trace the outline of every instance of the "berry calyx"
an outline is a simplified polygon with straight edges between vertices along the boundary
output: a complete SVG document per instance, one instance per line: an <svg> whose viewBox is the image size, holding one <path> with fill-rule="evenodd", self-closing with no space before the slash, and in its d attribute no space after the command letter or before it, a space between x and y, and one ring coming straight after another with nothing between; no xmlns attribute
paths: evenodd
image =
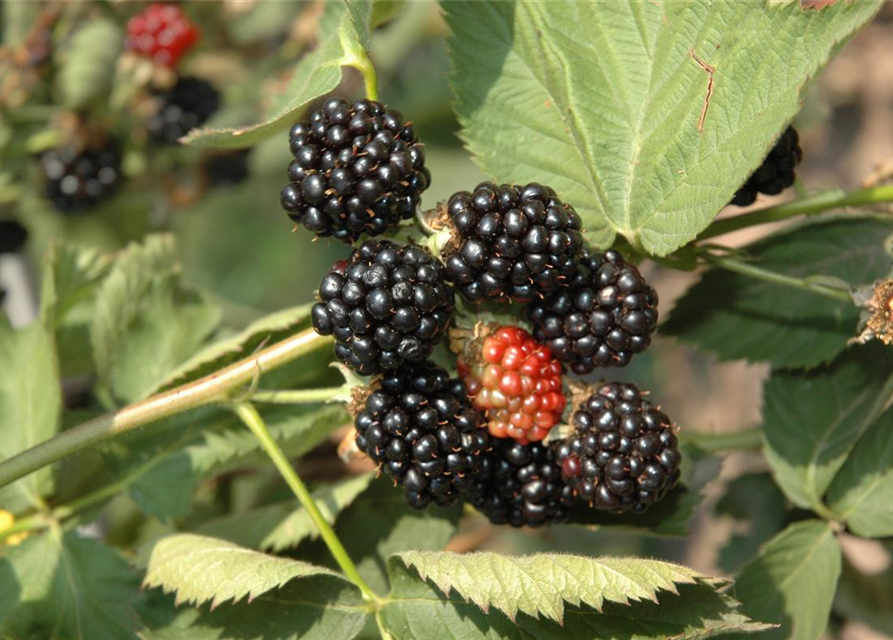
<svg viewBox="0 0 893 640"><path fill-rule="evenodd" d="M199 40L199 29L188 19L179 6L172 4L155 3L128 21L125 47L141 56L150 58L156 63L173 68L182 56Z"/></svg>
<svg viewBox="0 0 893 640"><path fill-rule="evenodd" d="M747 206L754 203L759 192L768 195L776 195L794 184L795 178L795 167L801 162L803 153L799 143L799 136L794 126L789 126L778 140L762 163L746 182L734 195L730 203L737 206Z"/></svg>
<svg viewBox="0 0 893 640"><path fill-rule="evenodd" d="M445 250L448 275L463 296L473 302L490 300L526 302L555 292L576 269L578 255L583 245L580 218L572 207L562 202L551 188L535 183L524 186L484 182L478 185L473 192L461 191L451 197L447 205L447 213L454 235Z"/></svg>
<svg viewBox="0 0 893 640"><path fill-rule="evenodd" d="M157 111L146 121L146 127L153 140L165 143L175 144L191 130L204 124L219 108L220 94L210 82L194 77L181 77L172 88L156 93Z"/></svg>
<svg viewBox="0 0 893 640"><path fill-rule="evenodd" d="M451 379L445 370L433 363L425 361L386 373L373 384L372 390L355 420L357 447L371 458L403 488L406 504L415 509L425 509L431 502L443 507L456 503L460 492L470 489L474 479L485 473L485 452L490 448L490 437L480 426L482 415L471 406L464 384L459 379Z"/></svg>
<svg viewBox="0 0 893 640"><path fill-rule="evenodd" d="M475 407L485 411L488 419L487 427L491 435L497 438L511 438L523 444L543 440L553 426L559 423L566 404L566 398L562 389L562 366L552 355L549 349L535 341L528 332L518 327L504 326L493 329L483 340L470 341L458 361L459 374L466 382Z"/></svg>
<svg viewBox="0 0 893 640"><path fill-rule="evenodd" d="M46 178L45 193L57 210L66 213L78 213L90 209L113 193L118 185L121 174L121 154L115 141L110 139L103 144L79 150L72 146L64 146L44 152L39 159Z"/></svg>
<svg viewBox="0 0 893 640"><path fill-rule="evenodd" d="M483 472L475 481L469 492L469 502L494 524L508 524L514 527L530 526L534 527L568 521L575 498L573 489L563 478L560 468L551 449L540 443L523 444L510 440L496 440L492 441L492 449L483 454Z"/></svg>
<svg viewBox="0 0 893 640"><path fill-rule="evenodd" d="M342 362L363 376L397 369L406 364L426 360L444 336L450 323L454 306L454 294L451 286L445 282L443 265L426 250L416 246L405 246L387 241L368 240L354 250L347 262L339 261L322 281L318 293L320 301L311 310L312 327L321 335L333 335L335 339L335 356Z"/></svg>
<svg viewBox="0 0 893 640"><path fill-rule="evenodd" d="M555 447L556 457L565 479L574 489L578 497L600 509L615 512L643 512L652 504L663 498L677 483L680 477L679 465L681 460L673 425L664 413L654 406L633 383L609 383L603 385L579 406L572 416L573 434Z"/></svg>
<svg viewBox="0 0 893 640"><path fill-rule="evenodd" d="M625 262L621 254L612 250L603 254L595 253L583 259L580 268L566 287L540 301L533 302L527 308L528 317L534 325L534 337L550 348L555 357L581 375L589 373L596 367L622 367L629 363L633 355L644 351L649 345L658 320L658 297L656 292L645 280L637 268Z"/></svg>
<svg viewBox="0 0 893 640"><path fill-rule="evenodd" d="M430 185L431 175L425 165L425 155L414 124L404 121L402 113L387 108L379 102L361 99L350 105L342 99L332 98L310 116L310 120L293 125L289 135L290 148L294 158L288 168L289 183L281 191L280 202L290 218L318 236L331 236L350 244L364 234L375 236L415 214L422 192Z"/></svg>

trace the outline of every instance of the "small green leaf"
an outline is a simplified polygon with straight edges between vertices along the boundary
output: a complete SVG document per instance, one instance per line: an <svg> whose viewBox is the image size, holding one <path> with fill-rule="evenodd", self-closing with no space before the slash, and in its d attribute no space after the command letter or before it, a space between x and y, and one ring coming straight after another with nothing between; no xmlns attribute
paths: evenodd
<svg viewBox="0 0 893 640"><path fill-rule="evenodd" d="M884 345L867 345L849 349L831 365L811 371L774 371L764 386L763 425L766 456L776 481L790 500L802 508L823 510L822 500L832 481L860 437L879 416L893 391L893 361Z"/></svg>
<svg viewBox="0 0 893 640"><path fill-rule="evenodd" d="M812 367L828 362L846 348L848 339L855 335L860 312L856 306L715 268L711 270L678 301L661 330L699 348L716 353L720 360L746 359L751 362L768 362L777 367ZM865 284L886 276L890 270L892 260L885 250L885 241L893 232L893 222L888 219L848 217L816 221L786 229L744 248L759 267L785 275L800 278L819 275L840 278L852 284Z"/></svg>
<svg viewBox="0 0 893 640"><path fill-rule="evenodd" d="M4 317L0 316L0 427L0 460L8 458L52 437L59 429L61 410L61 396L54 340L51 334L40 321L16 332L7 324ZM48 466L0 490L0 503L3 509L16 512L29 507L40 509L43 505L42 497L52 492L54 485L52 471Z"/></svg>
<svg viewBox="0 0 893 640"><path fill-rule="evenodd" d="M290 500L239 513L223 516L209 521L200 526L196 532L203 535L223 538L244 546L278 553L307 539L315 539L319 534L318 528L303 507L296 508L294 502ZM334 524L341 512L366 490L374 474L369 473L350 478L333 485L327 485L313 492L312 496L324 518L330 525Z"/></svg>
<svg viewBox="0 0 893 640"><path fill-rule="evenodd" d="M333 571L298 561L269 555L247 549L226 541L193 534L176 534L157 540L150 553L144 586L161 587L167 592L176 592L176 604L187 603L201 604L210 601L212 609L229 600L236 602L247 596L249 601L296 578L325 575L339 577Z"/></svg>
<svg viewBox="0 0 893 640"><path fill-rule="evenodd" d="M859 536L876 538L893 536L893 410L888 410L860 439L831 485L828 497L828 503L835 516L846 523L848 528Z"/></svg>
<svg viewBox="0 0 893 640"><path fill-rule="evenodd" d="M0 560L0 576L14 575L20 586L19 603L11 612L3 629L3 638L39 638L50 640L136 640L137 621L133 606L138 596L138 578L126 562L113 549L96 541L80 537L74 532L64 533L54 528L45 533L30 537L17 546L10 548ZM0 593L5 585L0 584Z"/></svg>
<svg viewBox="0 0 893 640"><path fill-rule="evenodd" d="M181 140L186 144L234 148L248 147L286 128L296 120L304 106L310 101L335 89L341 80L343 66L351 66L363 61L357 56L363 51L351 14L343 1L325 3L326 20L337 20L338 29L324 39L316 50L304 57L296 66L293 77L284 93L274 100L273 112L264 122L242 128L196 129Z"/></svg>
<svg viewBox="0 0 893 640"><path fill-rule="evenodd" d="M456 104L466 144L485 171L503 181L547 183L579 211L591 242L606 248L619 233L654 255L666 255L697 237L766 155L775 138L801 107L803 90L839 47L879 9L880 2L838 3L821 11L805 11L797 4L770 8L755 2L443 2L452 37L450 48Z"/></svg>
<svg viewBox="0 0 893 640"><path fill-rule="evenodd" d="M730 632L753 632L765 629L766 625L752 622L737 610L737 603L731 598L718 592L715 584L707 581L678 585L678 593L660 592L657 600L622 604L605 602L601 613L589 607L568 605L562 624L549 619L519 613L513 621L499 611L485 612L475 605L453 597L446 597L436 587L421 579L416 571L408 568L396 557L388 563L393 589L381 616L383 624L395 640L418 640L424 638L484 638L490 640L604 640L622 638L637 640L677 638L698 639L715 637Z"/></svg>
<svg viewBox="0 0 893 640"><path fill-rule="evenodd" d="M565 603L586 605L600 611L606 601L627 604L631 601L650 600L657 602L658 591L676 592L676 585L693 583L704 576L688 568L660 561L631 558L592 557L550 554L512 557L488 552L461 554L432 551L407 551L396 555L395 559L416 570L422 579L432 581L447 597L453 591L487 611L491 606L513 619L520 612L536 617L540 615L561 622L564 618Z"/></svg>
<svg viewBox="0 0 893 640"><path fill-rule="evenodd" d="M742 611L753 619L781 625L761 637L783 639L816 640L823 634L827 625L833 598L841 568L841 550L828 523L813 520L796 523L787 528L763 547L758 556L744 567L736 580L734 596L742 602Z"/></svg>
<svg viewBox="0 0 893 640"><path fill-rule="evenodd" d="M71 109L79 109L85 107L94 99L108 94L114 72L116 62L123 43L123 33L113 21L95 17L78 29L74 35L69 45L62 53L62 62L57 76L57 80L63 103Z"/></svg>

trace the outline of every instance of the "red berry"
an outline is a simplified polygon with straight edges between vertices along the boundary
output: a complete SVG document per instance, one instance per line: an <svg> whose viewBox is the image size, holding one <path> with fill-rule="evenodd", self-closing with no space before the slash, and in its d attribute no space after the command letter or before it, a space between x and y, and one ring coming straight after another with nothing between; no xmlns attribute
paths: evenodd
<svg viewBox="0 0 893 640"><path fill-rule="evenodd" d="M553 358L549 349L538 343L524 330L517 327L505 326L499 328L480 343L478 354L466 352L459 360L459 372L476 407L487 412L489 433L497 438L512 438L523 444L542 440L559 421L566 405L566 399L562 392L562 366Z"/></svg>
<svg viewBox="0 0 893 640"><path fill-rule="evenodd" d="M141 13L131 18L127 25L126 48L142 56L151 58L159 64L174 67L182 55L196 43L199 37L199 30L182 12L177 5L156 3L151 5Z"/></svg>

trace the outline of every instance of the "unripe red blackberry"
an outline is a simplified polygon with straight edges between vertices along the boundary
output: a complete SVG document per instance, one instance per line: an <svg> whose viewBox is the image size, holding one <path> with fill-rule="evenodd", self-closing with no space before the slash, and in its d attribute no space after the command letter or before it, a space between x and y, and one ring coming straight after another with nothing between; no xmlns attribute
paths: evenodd
<svg viewBox="0 0 893 640"><path fill-rule="evenodd" d="M179 140L193 129L202 125L216 112L220 104L220 94L210 82L194 77L181 77L174 86L167 90L156 92L157 110L146 122L146 127L152 139L164 143L177 144Z"/></svg>
<svg viewBox="0 0 893 640"><path fill-rule="evenodd" d="M779 139L758 169L749 177L747 181L734 195L731 204L738 206L747 206L754 203L759 192L768 195L776 195L794 184L795 178L795 167L801 162L803 153L799 143L799 136L794 126L789 126Z"/></svg>
<svg viewBox="0 0 893 640"><path fill-rule="evenodd" d="M603 385L584 402L572 416L573 434L554 449L566 481L573 486L578 497L593 504L597 508L614 512L643 512L652 504L665 496L677 483L680 476L679 465L681 460L673 425L664 413L654 406L633 383L609 383Z"/></svg>
<svg viewBox="0 0 893 640"><path fill-rule="evenodd" d="M362 375L369 375L386 370L394 370L408 363L425 361L443 337L450 323L454 305L454 294L451 286L445 282L443 265L424 249L416 246L405 246L387 241L368 240L353 251L348 261L337 263L321 283L318 294L321 301L312 308L311 319L318 334L335 336L335 357Z"/></svg>
<svg viewBox="0 0 893 640"><path fill-rule="evenodd" d="M499 300L530 301L554 292L575 272L583 243L581 233L581 220L572 207L561 202L551 188L534 183L523 186L503 184L481 183L472 192L462 191L451 196L446 210L455 233L445 252L448 276L469 301Z"/></svg>
<svg viewBox="0 0 893 640"><path fill-rule="evenodd" d="M483 461L490 446L490 437L480 426L481 414L471 406L463 383L457 379L451 379L445 370L433 363L428 361L409 365L398 370L387 372L375 382L361 412L356 416L357 446L379 464L381 469L404 487L406 504L415 509L425 509L431 502L443 507L456 503L460 492L470 488L473 480L484 472Z"/></svg>
<svg viewBox="0 0 893 640"><path fill-rule="evenodd" d="M126 48L144 57L150 58L159 64L171 67L175 66L181 56L198 41L199 31L189 20L178 5L155 3L128 21L125 44Z"/></svg>
<svg viewBox="0 0 893 640"><path fill-rule="evenodd" d="M404 120L400 112L388 109L380 103L362 98L351 104L333 97L311 115L310 120L293 125L289 135L290 148L294 158L288 168L289 184L281 190L280 201L290 218L318 236L331 236L350 244L363 235L379 235L402 220L412 218L423 192L430 185L431 175L425 165L425 156L414 125Z"/></svg>
<svg viewBox="0 0 893 640"><path fill-rule="evenodd" d="M564 288L540 301L533 302L527 308L527 314L534 327L535 338L549 347L556 358L570 366L575 373L583 375L598 367L626 366L633 355L645 350L649 345L658 320L658 297L656 291L649 286L636 267L627 263L617 251L608 251L603 254L595 253L582 260L581 267Z"/></svg>
<svg viewBox="0 0 893 640"><path fill-rule="evenodd" d="M521 444L512 440L494 439L492 449L484 454L484 471L475 480L469 493L469 502L494 524L509 524L514 527L528 526L536 527L546 524L555 524L567 521L575 501L573 489L565 481L551 449L540 443Z"/></svg>
<svg viewBox="0 0 893 640"><path fill-rule="evenodd" d="M488 430L495 438L511 438L523 444L543 440L551 428L560 422L566 402L562 387L562 366L552 355L548 348L538 343L524 330L518 327L505 326L501 327L488 327L489 334L482 338L476 338L462 344L458 362L459 373L465 381L475 407L486 412Z"/></svg>
<svg viewBox="0 0 893 640"><path fill-rule="evenodd" d="M46 178L45 193L57 210L66 213L82 212L95 206L114 192L118 185L121 175L121 157L117 144L112 140L107 140L103 146L95 146L80 150L72 146L61 147L44 152L39 159Z"/></svg>

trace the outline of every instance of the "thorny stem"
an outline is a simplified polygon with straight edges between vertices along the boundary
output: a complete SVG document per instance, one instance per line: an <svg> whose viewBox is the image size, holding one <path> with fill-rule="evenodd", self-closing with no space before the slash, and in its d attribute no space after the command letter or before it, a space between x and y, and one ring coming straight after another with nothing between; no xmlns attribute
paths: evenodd
<svg viewBox="0 0 893 640"><path fill-rule="evenodd" d="M156 395L112 413L101 416L81 424L12 457L0 463L0 489L45 466L86 448L137 428L186 411L225 400L239 388L254 381L265 372L279 367L331 343L331 338L318 336L311 328L283 340L251 356L198 380Z"/></svg>
<svg viewBox="0 0 893 640"><path fill-rule="evenodd" d="M751 263L728 256L721 256L710 254L703 254L703 258L712 265L756 279L792 288L803 290L830 298L835 300L852 303L852 298L848 290L800 278L793 277L766 270Z"/></svg>
<svg viewBox="0 0 893 640"><path fill-rule="evenodd" d="M893 202L893 185L882 185L850 192L840 189L834 189L774 206L715 221L703 232L698 236L698 240L704 240L752 226L780 221L802 215L813 215L837 208L887 203Z"/></svg>
<svg viewBox="0 0 893 640"><path fill-rule="evenodd" d="M317 527L323 540L344 573L361 591L366 598L374 603L379 602L379 597L363 579L337 535L319 510L310 493L273 437L255 407L250 402L240 402L231 406L235 412L256 437L286 482Z"/></svg>
<svg viewBox="0 0 893 640"><path fill-rule="evenodd" d="M762 445L762 430L758 427L753 427L746 429L732 432L718 433L711 433L684 431L680 432L679 437L682 442L696 447L707 453L735 450L752 450L759 449Z"/></svg>

